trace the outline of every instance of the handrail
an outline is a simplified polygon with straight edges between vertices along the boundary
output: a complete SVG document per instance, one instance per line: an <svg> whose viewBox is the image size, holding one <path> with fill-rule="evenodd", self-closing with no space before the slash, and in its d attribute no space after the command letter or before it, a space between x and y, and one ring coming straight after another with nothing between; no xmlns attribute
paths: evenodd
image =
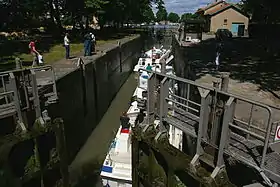
<svg viewBox="0 0 280 187"><path fill-rule="evenodd" d="M195 105L199 107L202 105L197 103L196 103L190 100L187 100L187 99L174 94L170 94L171 97L174 97L185 101Z"/></svg>
<svg viewBox="0 0 280 187"><path fill-rule="evenodd" d="M196 86L200 88L206 89L212 91L213 91L216 89L213 87L199 84L194 81L190 80L165 74L160 72L156 72L151 70L147 70L143 68L139 68L139 71L145 71L150 73L154 73L157 75L162 76L175 80L185 83L190 84ZM217 93L227 95L231 97L234 97L239 99L242 101L248 102L252 104L256 104L259 106L271 109L272 108L280 111L280 107L278 107L268 104L250 99L248 99L240 95L226 92L219 90L217 90Z"/></svg>
<svg viewBox="0 0 280 187"><path fill-rule="evenodd" d="M22 72L22 71L35 70L40 70L53 69L51 65L45 65L43 66L35 67L31 67L20 69L12 70L1 72L0 71L0 76L11 73Z"/></svg>
<svg viewBox="0 0 280 187"><path fill-rule="evenodd" d="M4 96L9 95L15 93L12 91L6 91L8 92L4 92L0 93L0 96Z"/></svg>
<svg viewBox="0 0 280 187"><path fill-rule="evenodd" d="M259 107L266 111L267 111L268 120L266 124L267 124L265 134L265 136L262 136L250 131L250 129L248 130L244 128L240 127L237 126L231 123L228 124L227 128L233 127L253 136L258 139L262 140L264 143L260 165L260 168L264 169L265 158L266 158L269 141L271 137L272 125L272 111L271 107L267 105L260 102L255 101L236 94L234 94L222 91L213 87L205 86L206 85L201 85L191 80L183 79L185 78L176 77L159 72L155 72L153 71L140 68L139 71L145 71L149 73L152 73L157 76L161 76L167 78L171 80L174 80L201 88L211 91L214 91L219 94L227 96L236 100L242 101L252 105L255 106ZM176 101L172 99L166 98L168 100L173 102L177 102ZM224 152L226 150L223 150L223 154Z"/></svg>
<svg viewBox="0 0 280 187"><path fill-rule="evenodd" d="M267 133L266 132L265 130L258 127L254 125L250 125L250 128L254 129L263 133ZM243 125L248 125L248 124L241 120L236 118L235 116L233 119L233 120L242 124ZM273 122L272 124L276 124L278 122L279 124L280 121L275 121L277 122ZM271 131L271 136L274 136L276 134L272 132Z"/></svg>

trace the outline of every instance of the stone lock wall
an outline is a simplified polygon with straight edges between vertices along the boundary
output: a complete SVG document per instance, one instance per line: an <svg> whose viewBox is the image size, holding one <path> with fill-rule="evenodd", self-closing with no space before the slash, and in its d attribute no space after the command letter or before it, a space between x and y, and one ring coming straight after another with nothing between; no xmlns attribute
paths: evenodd
<svg viewBox="0 0 280 187"><path fill-rule="evenodd" d="M69 162L74 158L76 154L85 142L90 134L107 110L112 100L131 72L139 56L143 43L140 36L139 36L111 49L104 54L102 54L97 58L89 57L84 59L84 68L81 67L70 73L58 80L57 84L57 88L59 95L59 103L51 107L49 113L52 118L57 117L62 117L65 124L65 133L66 143L69 154Z"/></svg>

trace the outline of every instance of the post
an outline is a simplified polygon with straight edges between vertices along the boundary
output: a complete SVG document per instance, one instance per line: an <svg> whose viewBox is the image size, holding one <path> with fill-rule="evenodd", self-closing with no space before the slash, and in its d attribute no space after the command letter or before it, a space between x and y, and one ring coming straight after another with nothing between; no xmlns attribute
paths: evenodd
<svg viewBox="0 0 280 187"><path fill-rule="evenodd" d="M211 113L211 117L212 119L211 124L212 126L210 132L210 141L211 143L216 145L217 141L218 137L217 139L219 128L219 118L217 114L219 109L217 108L218 102L218 98L217 91L215 91L215 95L213 97ZM214 82L213 80L213 86L215 89L215 90L219 89L219 81L215 80Z"/></svg>
<svg viewBox="0 0 280 187"><path fill-rule="evenodd" d="M168 133L168 129L165 128L163 122L163 118L166 117L166 116L168 112L168 102L166 101L166 97L167 98L169 94L168 79L166 76L161 82L160 85L160 101L159 105L160 111L159 113L160 123L159 129L165 131L163 130L167 130Z"/></svg>
<svg viewBox="0 0 280 187"><path fill-rule="evenodd" d="M36 74L34 70L31 70L32 80L32 84L33 100L36 115L36 119L39 119L41 116L41 112L40 103L38 91L36 76Z"/></svg>
<svg viewBox="0 0 280 187"><path fill-rule="evenodd" d="M221 77L222 81L221 79L221 90L225 92L229 91L228 90L229 82L229 73L228 72L224 72L220 74L223 75Z"/></svg>
<svg viewBox="0 0 280 187"><path fill-rule="evenodd" d="M160 65L161 63L161 73L165 74L166 72L166 64L165 60L161 60Z"/></svg>
<svg viewBox="0 0 280 187"><path fill-rule="evenodd" d="M21 109L19 97L18 93L18 89L16 84L16 80L14 75L13 73L9 73L10 82L12 89L12 91L14 92L13 99L14 103L15 101L15 105L17 112L18 121L17 121L19 126L20 126L23 131L26 131L27 130L25 125L24 124L23 119L23 115Z"/></svg>
<svg viewBox="0 0 280 187"><path fill-rule="evenodd" d="M15 58L16 68L17 70L22 69L22 63L20 59L21 58L16 57L18 58Z"/></svg>
<svg viewBox="0 0 280 187"><path fill-rule="evenodd" d="M201 144L202 143L202 139L205 138L208 128L207 130L208 123L210 110L209 112L209 110L210 96L210 92L209 90L205 90L205 92L200 92L201 98L201 105L199 121L199 125L198 132L196 149L196 153L191 162L191 165L194 169L198 161L199 158L204 152L203 148Z"/></svg>
<svg viewBox="0 0 280 187"><path fill-rule="evenodd" d="M225 105L225 109L222 123L221 134L219 145L216 167L215 168L211 175L212 178L215 178L218 174L220 171L220 170L224 165L224 157L223 159L224 151L228 144L229 138L228 140L229 134L229 123L232 121L234 113L235 103L236 103L235 98L231 97L230 97L226 103Z"/></svg>
<svg viewBox="0 0 280 187"><path fill-rule="evenodd" d="M147 88L148 93L147 102L147 120L148 124L150 124L154 122L155 108L155 93L156 83L156 79L155 74L151 74L148 80L148 90Z"/></svg>
<svg viewBox="0 0 280 187"><path fill-rule="evenodd" d="M54 123L54 127L56 139L56 147L60 162L60 171L62 178L63 186L65 187L69 187L69 177L68 164L68 160L67 153L65 136L64 132L65 132L64 128L64 124L63 120L58 118L59 119L55 119L53 123Z"/></svg>

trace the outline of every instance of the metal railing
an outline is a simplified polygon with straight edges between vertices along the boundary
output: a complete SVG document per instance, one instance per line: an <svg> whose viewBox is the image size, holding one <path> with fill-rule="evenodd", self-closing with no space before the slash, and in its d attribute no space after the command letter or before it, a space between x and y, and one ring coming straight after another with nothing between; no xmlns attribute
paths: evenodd
<svg viewBox="0 0 280 187"><path fill-rule="evenodd" d="M30 110L35 110L36 115L36 119L43 125L47 119L42 119L42 109L46 106L53 103L57 102L57 92L56 88L55 75L52 66L41 66L39 67L22 69L12 70L13 71L0 72L0 100L2 104L0 108L2 114L4 114L8 117L15 114L11 108L5 108L5 105L9 104L13 107L16 112L16 116L18 123L22 128L24 130L26 130L23 120L23 113ZM45 106L41 105L41 100L45 100ZM46 114L46 112L43 113Z"/></svg>
<svg viewBox="0 0 280 187"><path fill-rule="evenodd" d="M0 75L1 82L0 83L0 99L4 99L5 103L6 104L10 103L10 99L9 95L12 94L7 92L9 92L7 88L7 82L9 79L9 74L4 74Z"/></svg>
<svg viewBox="0 0 280 187"><path fill-rule="evenodd" d="M157 72L141 69L141 71L147 71L150 75L148 81L148 103L147 107L148 123L152 123L157 115L160 120L159 130L166 131L165 126L166 121L173 126L180 129L189 135L196 139L196 153L191 163L192 165L196 165L203 154L206 154L202 142L213 148L219 153L211 156L216 157L215 168L211 176L214 178L224 166L224 153L231 156L256 169L261 175L268 185L272 186L271 180L280 183L280 173L275 173L274 169L266 168L265 163L269 156L268 147L273 141L272 137L274 134L271 126L276 124L272 122L272 111L270 107L264 104L233 94L222 91L217 88L205 86L197 83L193 81ZM252 158L255 156L243 150L239 151L235 151L235 146L246 146L246 143L250 143L256 146L260 146L263 148L258 158L259 163ZM170 82L178 84L179 90L175 93L169 91ZM179 113L177 121L172 119L177 116L173 113ZM187 133L191 126L193 129L191 133ZM258 123L259 118L263 119L262 123ZM195 121L198 123L192 123L189 121ZM172 120L165 120L171 117ZM185 115L190 120L186 120ZM275 158L280 161L280 157ZM240 139L235 140L236 137Z"/></svg>

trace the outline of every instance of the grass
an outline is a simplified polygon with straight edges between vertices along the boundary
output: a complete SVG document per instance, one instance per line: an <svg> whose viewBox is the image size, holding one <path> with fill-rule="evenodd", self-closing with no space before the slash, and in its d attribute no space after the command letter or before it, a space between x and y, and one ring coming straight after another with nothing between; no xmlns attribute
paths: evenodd
<svg viewBox="0 0 280 187"><path fill-rule="evenodd" d="M42 53L45 63L53 63L65 58L65 48L61 45L63 44L57 44L53 46L52 46L48 52ZM84 44L82 43L72 43L70 47L70 56L76 56L81 54L79 53L83 53L84 48ZM31 62L32 60L32 55L24 53L20 54L17 56L22 59L23 62ZM116 41L117 40L100 40L102 41L97 41L97 46Z"/></svg>
<svg viewBox="0 0 280 187"><path fill-rule="evenodd" d="M15 58L18 57L22 60L23 66L29 66L32 64L32 60L33 58L25 44L22 46L18 46L18 48L26 48L26 50L22 50L22 49L16 51L25 51L23 52L19 52L13 53L8 55L2 54L0 58L0 71L3 71L15 68ZM58 61L65 58L65 49L62 45L61 43L55 43L48 46L47 49L38 47L38 50L42 55L46 64L50 64ZM83 53L84 49L84 45L85 44L81 43L76 42L78 43L71 43L70 50L70 56L72 57L79 56ZM114 38L102 40L97 40L97 49L99 45L103 45L107 43L114 43L116 42L121 38ZM129 37L133 37L131 36L125 35L121 37L122 38Z"/></svg>
<svg viewBox="0 0 280 187"><path fill-rule="evenodd" d="M65 58L65 49L61 44L57 44L50 48L49 52L42 53L42 55L44 59L45 63L52 63L60 60L64 58ZM83 44L81 43L73 43L75 44L71 44L70 55L71 56L76 55L82 52L83 50ZM33 57L32 56L31 54L22 53L17 56L22 59L23 62L31 62Z"/></svg>

